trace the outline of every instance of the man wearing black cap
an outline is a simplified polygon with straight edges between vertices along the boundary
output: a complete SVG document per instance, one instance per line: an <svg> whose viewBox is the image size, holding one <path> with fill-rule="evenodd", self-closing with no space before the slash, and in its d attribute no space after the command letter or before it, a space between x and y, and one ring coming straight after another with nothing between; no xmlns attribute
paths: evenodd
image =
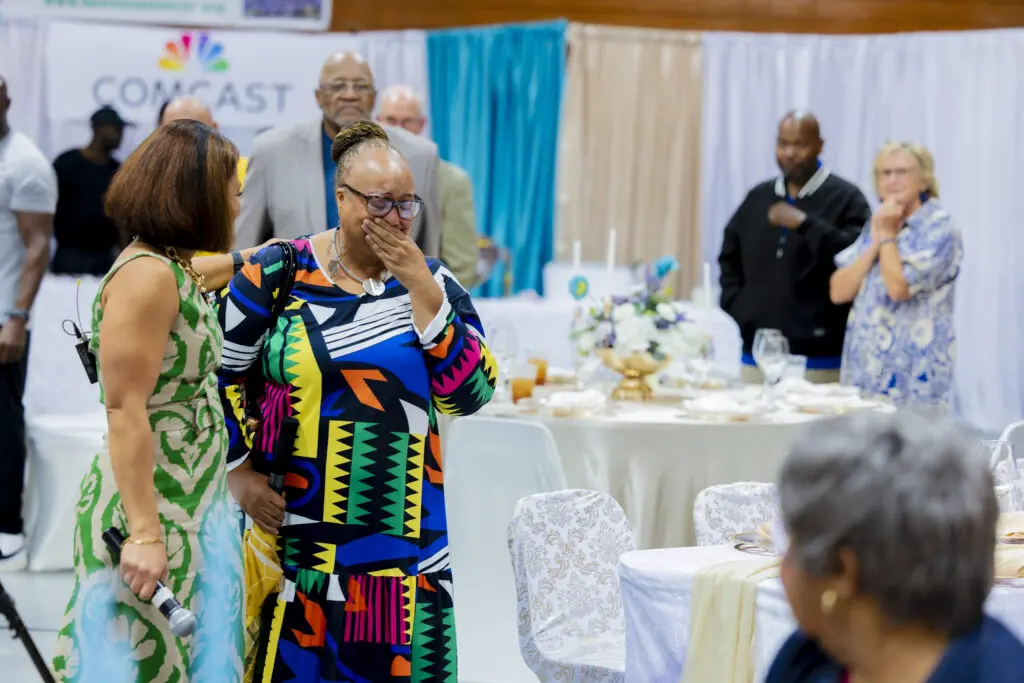
<svg viewBox="0 0 1024 683"><path fill-rule="evenodd" d="M120 164L111 154L120 147L125 126L130 125L112 107L104 106L93 114L90 120L93 133L91 141L85 148L68 150L53 162L59 184L59 195L53 230L58 245L51 267L53 272L76 275L104 275L111 266L125 240L104 212L103 204L106 191Z"/></svg>

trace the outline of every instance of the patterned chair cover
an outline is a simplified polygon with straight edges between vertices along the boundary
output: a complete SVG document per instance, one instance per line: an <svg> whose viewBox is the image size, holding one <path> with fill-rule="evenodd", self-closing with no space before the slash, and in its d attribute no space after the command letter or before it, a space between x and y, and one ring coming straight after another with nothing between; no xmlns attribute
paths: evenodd
<svg viewBox="0 0 1024 683"><path fill-rule="evenodd" d="M698 546L722 545L732 543L731 535L752 530L759 525L776 521L780 516L774 483L739 482L731 484L714 486L702 490L697 496L694 506L694 527Z"/></svg>
<svg viewBox="0 0 1024 683"><path fill-rule="evenodd" d="M523 658L542 683L623 682L625 667L625 627L616 566L621 555L635 549L629 525L619 504L607 494L582 489L527 496L519 501L509 528L509 547L517 588L520 648Z"/></svg>

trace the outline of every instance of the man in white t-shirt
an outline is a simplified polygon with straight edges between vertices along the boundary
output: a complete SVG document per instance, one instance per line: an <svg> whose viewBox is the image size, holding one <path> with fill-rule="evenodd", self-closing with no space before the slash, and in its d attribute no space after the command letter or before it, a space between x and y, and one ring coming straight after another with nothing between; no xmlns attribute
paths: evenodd
<svg viewBox="0 0 1024 683"><path fill-rule="evenodd" d="M11 103L5 80L0 75L0 570L17 568L25 563L22 506L26 453L26 438L22 399L26 380L29 313L50 258L50 242L58 192L56 175L48 160L26 136L11 130L7 122L7 113Z"/></svg>

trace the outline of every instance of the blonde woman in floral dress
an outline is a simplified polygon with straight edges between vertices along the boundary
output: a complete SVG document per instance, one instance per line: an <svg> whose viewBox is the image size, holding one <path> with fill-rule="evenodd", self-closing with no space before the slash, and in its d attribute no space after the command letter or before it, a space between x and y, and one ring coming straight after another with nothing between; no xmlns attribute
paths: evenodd
<svg viewBox="0 0 1024 683"><path fill-rule="evenodd" d="M240 539L229 502L226 465L227 435L214 372L220 365L223 338L215 314L202 294L202 278L189 263L195 250L222 252L229 248L238 207L237 149L215 131L195 121L179 121L156 130L125 162L109 188L105 208L118 227L136 236L105 278L93 307L91 348L97 356L108 423L107 447L98 455L82 485L75 536L75 583L59 638L53 667L59 681L89 683L184 683L191 681L235 682L241 680L243 650ZM187 639L174 636L157 608L147 602L160 579L197 618L197 631ZM126 538L117 569L100 535L110 526L118 527Z"/></svg>

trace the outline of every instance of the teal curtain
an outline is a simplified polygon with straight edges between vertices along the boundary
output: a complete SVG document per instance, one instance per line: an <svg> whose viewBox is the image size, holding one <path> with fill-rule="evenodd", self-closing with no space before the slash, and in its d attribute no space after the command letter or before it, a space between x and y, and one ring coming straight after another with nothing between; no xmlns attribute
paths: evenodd
<svg viewBox="0 0 1024 683"><path fill-rule="evenodd" d="M543 265L552 258L555 211L555 179L557 146L566 53L566 21L433 31L427 37L428 73L433 134L441 157L465 169L473 181L478 231L510 251L513 291L531 289L541 292ZM475 291L477 295L492 296L503 294L504 269L499 267L490 280Z"/></svg>

